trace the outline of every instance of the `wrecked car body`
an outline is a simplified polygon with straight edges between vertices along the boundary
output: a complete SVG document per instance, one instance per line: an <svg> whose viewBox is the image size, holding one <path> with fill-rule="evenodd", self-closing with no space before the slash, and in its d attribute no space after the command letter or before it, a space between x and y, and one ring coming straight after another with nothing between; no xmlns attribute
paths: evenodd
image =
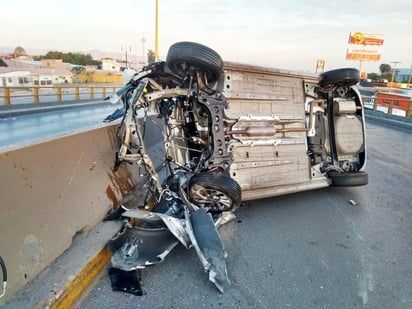
<svg viewBox="0 0 412 309"><path fill-rule="evenodd" d="M354 86L359 80L359 71L351 68L335 70L323 73L318 77L312 75L226 62L213 50L203 45L191 42L180 42L171 46L165 62L156 62L144 67L141 72L125 71L125 86L110 98L113 104L122 101L123 107L108 117L106 122L122 116L118 131L118 146L115 167L124 162L134 164L139 171L145 186L145 196L134 208L124 209L122 216L129 219L123 229L111 240L109 247L113 253L111 266L126 271L131 271L161 262L179 242L187 248L194 247L209 278L221 292L230 284L225 261L227 254L216 228L234 217L233 211L244 201L331 186L355 186L367 184L365 130L362 99Z"/></svg>

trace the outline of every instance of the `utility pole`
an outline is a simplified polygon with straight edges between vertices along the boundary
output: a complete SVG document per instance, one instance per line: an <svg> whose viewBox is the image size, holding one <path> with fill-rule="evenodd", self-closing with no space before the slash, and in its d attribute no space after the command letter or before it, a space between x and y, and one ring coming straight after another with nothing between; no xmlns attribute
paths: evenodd
<svg viewBox="0 0 412 309"><path fill-rule="evenodd" d="M360 60L360 65L359 69L361 76L362 74L363 64L363 60Z"/></svg>
<svg viewBox="0 0 412 309"><path fill-rule="evenodd" d="M158 61L158 0L156 0L155 17L155 61Z"/></svg>
<svg viewBox="0 0 412 309"><path fill-rule="evenodd" d="M141 40L142 46L142 62L143 66L144 66L146 62L145 59L145 44L146 40L144 36L144 34L143 32L143 36Z"/></svg>
<svg viewBox="0 0 412 309"><path fill-rule="evenodd" d="M125 68L128 68L128 60L127 47L125 47ZM129 46L129 49L131 53L131 46ZM123 46L121 48L123 51Z"/></svg>

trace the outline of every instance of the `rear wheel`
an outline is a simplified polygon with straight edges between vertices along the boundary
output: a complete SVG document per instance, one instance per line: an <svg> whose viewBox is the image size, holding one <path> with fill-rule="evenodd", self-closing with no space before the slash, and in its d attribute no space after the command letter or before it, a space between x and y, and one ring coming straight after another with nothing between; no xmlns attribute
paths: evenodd
<svg viewBox="0 0 412 309"><path fill-rule="evenodd" d="M203 172L193 177L190 182L189 197L191 201L198 206L206 208L212 212L218 212L227 211L233 208L233 206L238 205L241 200L241 189L238 183L228 175L223 173Z"/></svg>
<svg viewBox="0 0 412 309"><path fill-rule="evenodd" d="M335 86L350 86L354 85L358 83L360 79L360 74L359 70L352 68L345 68L339 69L329 71L322 73L319 77L319 85L323 88L329 88Z"/></svg>
<svg viewBox="0 0 412 309"><path fill-rule="evenodd" d="M220 77L223 67L223 61L218 53L206 46L192 42L179 42L174 44L169 48L166 60L166 63L169 69L175 74L184 77L192 67L193 68L206 75L207 83L215 83Z"/></svg>

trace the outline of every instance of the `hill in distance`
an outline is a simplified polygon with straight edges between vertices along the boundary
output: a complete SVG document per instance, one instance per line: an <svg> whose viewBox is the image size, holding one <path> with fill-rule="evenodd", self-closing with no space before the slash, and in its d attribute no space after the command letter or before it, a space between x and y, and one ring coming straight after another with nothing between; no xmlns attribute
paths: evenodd
<svg viewBox="0 0 412 309"><path fill-rule="evenodd" d="M88 51L71 51L52 49L38 49L26 48L22 46L26 52L27 55L32 56L38 56L48 54L46 53L53 50L60 51L65 53L70 52L77 53L90 54L94 60L99 60L104 57L108 57L113 58L120 60L125 60L125 53L117 52L112 52L102 51L97 49L93 49ZM0 54L9 54L13 53L16 47L6 46L0 46ZM142 55L137 55L132 53L128 53L128 61L141 62L142 60Z"/></svg>

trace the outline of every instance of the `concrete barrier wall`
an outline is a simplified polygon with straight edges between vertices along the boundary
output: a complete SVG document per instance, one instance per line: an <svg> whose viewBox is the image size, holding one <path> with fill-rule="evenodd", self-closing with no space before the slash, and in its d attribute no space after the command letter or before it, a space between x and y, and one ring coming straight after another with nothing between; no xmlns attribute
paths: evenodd
<svg viewBox="0 0 412 309"><path fill-rule="evenodd" d="M10 298L69 247L75 234L94 227L113 206L119 204L123 195L134 190L138 178L126 165L122 165L117 172L112 172L114 160L114 146L115 126L109 126L53 140L0 154L0 253L6 264L8 272L8 287L6 297L0 298L0 305Z"/></svg>

